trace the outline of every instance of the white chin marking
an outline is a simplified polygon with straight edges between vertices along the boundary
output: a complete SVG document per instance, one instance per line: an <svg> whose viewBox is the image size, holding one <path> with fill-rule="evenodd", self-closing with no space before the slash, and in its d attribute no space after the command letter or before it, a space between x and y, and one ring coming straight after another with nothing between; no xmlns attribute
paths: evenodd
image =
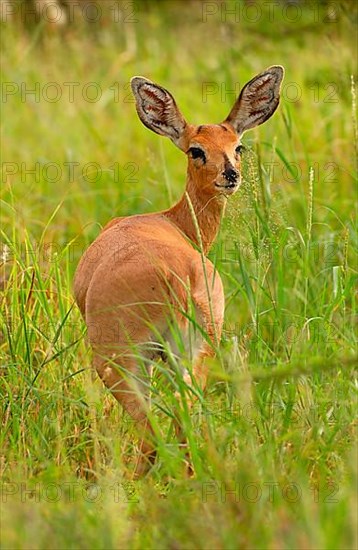
<svg viewBox="0 0 358 550"><path fill-rule="evenodd" d="M223 185L219 184L215 184L215 188L220 192L226 195L230 195L235 193L238 189L239 188L239 184L235 184L237 185L230 187L232 186Z"/></svg>

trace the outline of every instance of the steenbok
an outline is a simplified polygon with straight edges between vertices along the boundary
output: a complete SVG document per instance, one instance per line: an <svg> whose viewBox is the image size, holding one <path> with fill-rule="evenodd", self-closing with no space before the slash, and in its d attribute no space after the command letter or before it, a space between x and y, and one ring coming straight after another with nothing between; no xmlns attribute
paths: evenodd
<svg viewBox="0 0 358 550"><path fill-rule="evenodd" d="M241 137L245 131L261 124L271 117L279 104L280 86L284 72L282 66L272 66L252 79L245 85L226 119L220 124L194 126L186 122L173 97L167 90L143 77L134 77L131 81L137 112L143 124L158 134L169 137L187 156L188 164L185 193L179 201L167 210L154 213L112 219L81 259L75 277L74 288L77 303L88 327L88 337L93 349L93 363L103 382L134 420L140 437L140 452L135 475L143 474L154 461L156 456L153 429L148 418L149 389L150 385L143 375L143 368L150 377L151 366L156 359L166 357L165 350L171 349L174 355L180 353L173 327L178 327L187 352L191 357L191 368L182 370L182 378L189 387L195 384L197 388L204 389L207 377L206 359L213 356L221 335L224 311L224 294L221 280L212 263L205 257L216 237L227 198L236 192L241 181L240 168ZM195 316L195 341L191 335L191 316ZM182 433L177 425L177 436Z"/></svg>

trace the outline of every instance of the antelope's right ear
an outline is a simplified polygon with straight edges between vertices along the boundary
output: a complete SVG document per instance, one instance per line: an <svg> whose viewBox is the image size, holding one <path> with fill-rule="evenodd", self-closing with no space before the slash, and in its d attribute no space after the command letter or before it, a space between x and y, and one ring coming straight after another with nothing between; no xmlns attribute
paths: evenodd
<svg viewBox="0 0 358 550"><path fill-rule="evenodd" d="M277 65L270 67L252 79L245 85L227 118L225 122L230 123L238 135L242 135L245 131L261 124L273 115L278 106L280 98L280 87L284 74L284 70L282 66Z"/></svg>
<svg viewBox="0 0 358 550"><path fill-rule="evenodd" d="M178 108L172 95L164 88L143 77L136 76L131 79L131 86L136 102L136 109L139 117L143 124L156 133L168 137L182 150L186 151L186 144L183 138L187 124L183 116Z"/></svg>

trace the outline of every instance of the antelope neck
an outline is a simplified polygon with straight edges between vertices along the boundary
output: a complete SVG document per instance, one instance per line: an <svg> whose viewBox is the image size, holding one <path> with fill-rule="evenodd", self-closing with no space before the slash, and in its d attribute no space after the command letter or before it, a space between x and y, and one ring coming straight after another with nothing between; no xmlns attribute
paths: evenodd
<svg viewBox="0 0 358 550"><path fill-rule="evenodd" d="M226 201L223 196L210 195L204 192L188 177L185 192L179 201L172 207L163 213L168 218L195 244L202 249L205 255L210 249L212 244L216 237L218 232ZM198 228L200 232L200 238L198 234Z"/></svg>

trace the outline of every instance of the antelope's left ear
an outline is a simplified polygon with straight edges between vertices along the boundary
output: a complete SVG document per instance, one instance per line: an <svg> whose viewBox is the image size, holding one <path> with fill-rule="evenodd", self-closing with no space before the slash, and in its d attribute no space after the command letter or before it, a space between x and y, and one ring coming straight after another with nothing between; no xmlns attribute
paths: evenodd
<svg viewBox="0 0 358 550"><path fill-rule="evenodd" d="M231 124L238 135L241 135L247 130L261 124L273 115L278 106L280 98L280 87L284 74L284 70L282 66L277 65L270 67L255 77L246 84L242 90L231 111L225 121Z"/></svg>
<svg viewBox="0 0 358 550"><path fill-rule="evenodd" d="M162 87L143 77L136 76L131 79L131 86L136 102L136 107L138 115L143 124L156 133L168 137L181 149L185 151L186 149L185 135L187 124L176 103L174 98L169 91Z"/></svg>

